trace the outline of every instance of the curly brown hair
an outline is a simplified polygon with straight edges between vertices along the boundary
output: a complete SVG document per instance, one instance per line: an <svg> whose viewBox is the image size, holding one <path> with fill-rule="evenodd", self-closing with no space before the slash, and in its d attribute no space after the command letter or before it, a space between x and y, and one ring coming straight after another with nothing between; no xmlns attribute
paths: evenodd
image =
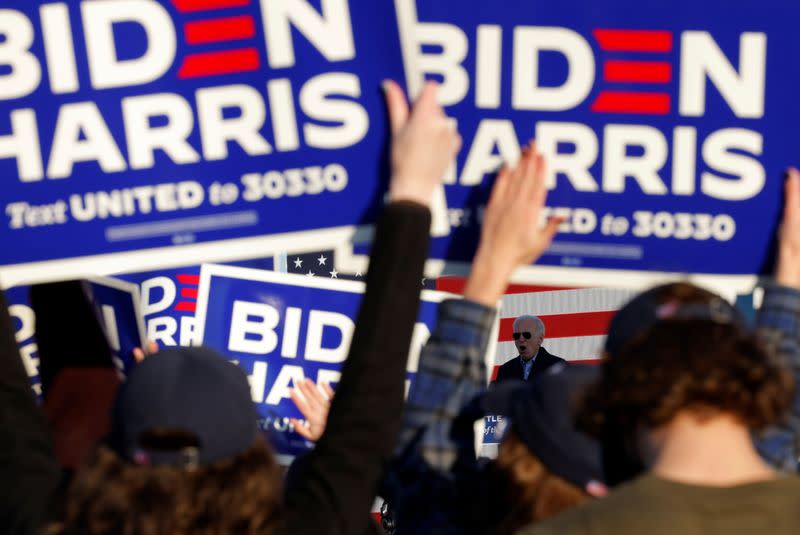
<svg viewBox="0 0 800 535"><path fill-rule="evenodd" d="M48 529L49 535L203 535L232 534L251 535L272 533L281 520L282 492L280 468L263 440L259 439L253 446L233 458L192 469L173 466L140 466L123 459L106 446L100 446L82 469L78 471L68 493L64 521Z"/></svg>
<svg viewBox="0 0 800 535"><path fill-rule="evenodd" d="M708 319L666 319L660 321L625 344L617 353L604 355L602 379L587 392L579 419L582 427L600 437L604 425L610 422L616 427L629 430L657 428L671 421L680 411L689 410L699 418L704 419L723 413L734 416L751 430L760 430L781 420L790 406L794 387L791 376L750 332L732 323L721 323ZM717 296L687 283L676 283L657 288L657 302L706 303Z"/></svg>
<svg viewBox="0 0 800 535"><path fill-rule="evenodd" d="M534 455L512 428L506 434L499 447L496 465L506 476L507 487L505 490L508 513L496 526L495 533L513 533L530 524L540 522L592 499L590 495L582 489L570 483L549 471L538 457Z"/></svg>

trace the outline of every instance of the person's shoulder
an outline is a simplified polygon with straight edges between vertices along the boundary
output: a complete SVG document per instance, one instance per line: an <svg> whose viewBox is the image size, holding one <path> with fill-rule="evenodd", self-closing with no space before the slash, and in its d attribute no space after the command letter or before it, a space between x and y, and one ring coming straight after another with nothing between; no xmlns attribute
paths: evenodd
<svg viewBox="0 0 800 535"><path fill-rule="evenodd" d="M541 354L550 361L552 361L553 364L561 362L566 363L566 360L551 353L544 347L542 346L540 349Z"/></svg>
<svg viewBox="0 0 800 535"><path fill-rule="evenodd" d="M498 370L497 378L507 378L517 377L517 375L520 375L519 361L518 357L513 357L499 367Z"/></svg>
<svg viewBox="0 0 800 535"><path fill-rule="evenodd" d="M515 357L514 357L510 359L500 366L500 369L506 369L510 368L517 362L518 358L516 355Z"/></svg>
<svg viewBox="0 0 800 535"><path fill-rule="evenodd" d="M760 484L760 492L767 493L772 493L778 496L783 496L788 495L795 499L800 500L800 475L794 474L787 474L782 477L769 481Z"/></svg>
<svg viewBox="0 0 800 535"><path fill-rule="evenodd" d="M641 526L650 523L650 534L680 533L679 523L693 524L704 515L697 516L687 504L704 502L717 503L721 502L720 490L678 484L662 480L652 476L645 475L619 486L606 497L592 500L581 506L563 513L546 522L529 526L517 533L525 535L557 535L564 534L577 535L607 533L627 534L641 532ZM745 511L756 500L760 509L776 519L791 517L789 523L795 525L800 505L800 476L790 475L778 479L750 484L725 490L725 500L731 504L741 503Z"/></svg>
<svg viewBox="0 0 800 535"><path fill-rule="evenodd" d="M652 502L647 486L647 482L640 478L615 488L608 496L598 499L593 499L580 506L562 513L551 519L539 524L532 525L518 532L521 535L558 535L563 534L578 535L594 533L618 533L622 534L633 533L627 529L633 525L640 525L641 515L657 515L658 511L648 509L645 505Z"/></svg>
<svg viewBox="0 0 800 535"><path fill-rule="evenodd" d="M497 372L493 384L502 381L509 379L513 377L511 367L516 357L506 362L498 367Z"/></svg>

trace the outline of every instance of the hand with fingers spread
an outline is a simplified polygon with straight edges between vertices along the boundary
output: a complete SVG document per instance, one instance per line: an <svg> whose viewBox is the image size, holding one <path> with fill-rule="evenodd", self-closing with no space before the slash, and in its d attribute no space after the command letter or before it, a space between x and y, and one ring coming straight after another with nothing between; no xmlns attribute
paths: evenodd
<svg viewBox="0 0 800 535"><path fill-rule="evenodd" d="M775 278L779 284L800 289L800 171L793 168L788 171L785 187L784 211L779 233L778 248L778 259Z"/></svg>
<svg viewBox="0 0 800 535"><path fill-rule="evenodd" d="M503 168L496 179L484 217L480 242L473 264L472 271L465 288L465 297L490 306L495 306L506 287L509 278L514 269L537 259L549 245L562 221L556 218L550 219L544 228L539 225L546 197L545 176L545 160L536 150L535 144L531 143L523 149L521 157L513 169Z"/></svg>
<svg viewBox="0 0 800 535"><path fill-rule="evenodd" d="M303 415L307 423L295 418L289 419L296 432L308 440L315 442L321 437L325 429L331 400L335 393L328 383L321 383L319 387L310 379L304 379L294 388L290 392L291 399Z"/></svg>
<svg viewBox="0 0 800 535"><path fill-rule="evenodd" d="M136 363L141 363L145 358L154 354L158 352L159 348L158 344L151 340L147 340L143 348L138 347L133 349L133 356Z"/></svg>
<svg viewBox="0 0 800 535"><path fill-rule="evenodd" d="M389 196L392 201L409 200L429 206L435 187L441 183L441 179L448 166L461 147L461 138L437 101L437 84L431 81L426 84L410 111L404 92L397 83L387 80L383 84L388 111L392 137L391 148L391 177L389 189Z"/></svg>

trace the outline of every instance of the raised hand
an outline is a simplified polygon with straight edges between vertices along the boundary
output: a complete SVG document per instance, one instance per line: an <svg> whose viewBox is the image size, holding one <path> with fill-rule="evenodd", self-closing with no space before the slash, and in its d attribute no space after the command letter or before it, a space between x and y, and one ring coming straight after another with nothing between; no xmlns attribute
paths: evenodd
<svg viewBox="0 0 800 535"><path fill-rule="evenodd" d="M778 236L778 259L775 278L778 283L787 286L795 287L800 289L800 171L793 168L788 171L785 186L784 212Z"/></svg>
<svg viewBox="0 0 800 535"><path fill-rule="evenodd" d="M550 219L544 227L539 226L546 197L544 158L536 151L535 144L531 143L523 149L521 157L513 169L503 167L496 180L484 216L480 243L473 264L472 271L465 288L465 297L493 307L504 291L511 273L519 266L536 260L549 245L557 231L558 226L562 221L556 218Z"/></svg>
<svg viewBox="0 0 800 535"><path fill-rule="evenodd" d="M411 200L429 206L435 187L440 184L444 173L461 146L461 138L436 99L438 85L434 82L427 82L410 111L404 92L397 83L387 80L383 84L392 135L391 148L391 177L389 189L389 196L392 201Z"/></svg>
<svg viewBox="0 0 800 535"><path fill-rule="evenodd" d="M290 421L296 432L308 440L315 442L321 437L325 429L331 400L335 393L328 383L321 383L319 388L311 379L305 379L290 391L291 398L306 420L305 424L300 419L291 418Z"/></svg>

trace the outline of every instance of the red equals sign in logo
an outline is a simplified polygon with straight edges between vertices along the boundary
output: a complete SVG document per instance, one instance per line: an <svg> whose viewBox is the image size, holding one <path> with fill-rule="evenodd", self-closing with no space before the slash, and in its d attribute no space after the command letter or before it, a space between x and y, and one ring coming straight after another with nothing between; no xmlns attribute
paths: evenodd
<svg viewBox="0 0 800 535"><path fill-rule="evenodd" d="M667 31L651 30L626 30L598 29L592 32L604 52L667 54L673 50L673 34ZM671 106L671 96L666 92L626 91L602 90L590 108L594 112L663 115L669 114ZM666 61L621 60L605 60L603 64L603 81L610 83L647 84L665 85L672 81L672 64Z"/></svg>
<svg viewBox="0 0 800 535"><path fill-rule="evenodd" d="M190 312L194 313L196 309L196 303L198 292L197 285L198 287L200 278L198 275L184 274L178 274L176 277L179 284L181 300L177 302L174 308L177 311Z"/></svg>
<svg viewBox="0 0 800 535"><path fill-rule="evenodd" d="M253 46L247 46L222 50L189 53L185 58L178 71L178 79L185 79L252 71L257 70L260 66L260 60L257 48ZM187 45L194 46L250 40L254 39L256 35L255 21L251 15L237 15L190 21L184 22L184 38ZM244 7L250 4L250 0L171 0L178 12L190 14Z"/></svg>

